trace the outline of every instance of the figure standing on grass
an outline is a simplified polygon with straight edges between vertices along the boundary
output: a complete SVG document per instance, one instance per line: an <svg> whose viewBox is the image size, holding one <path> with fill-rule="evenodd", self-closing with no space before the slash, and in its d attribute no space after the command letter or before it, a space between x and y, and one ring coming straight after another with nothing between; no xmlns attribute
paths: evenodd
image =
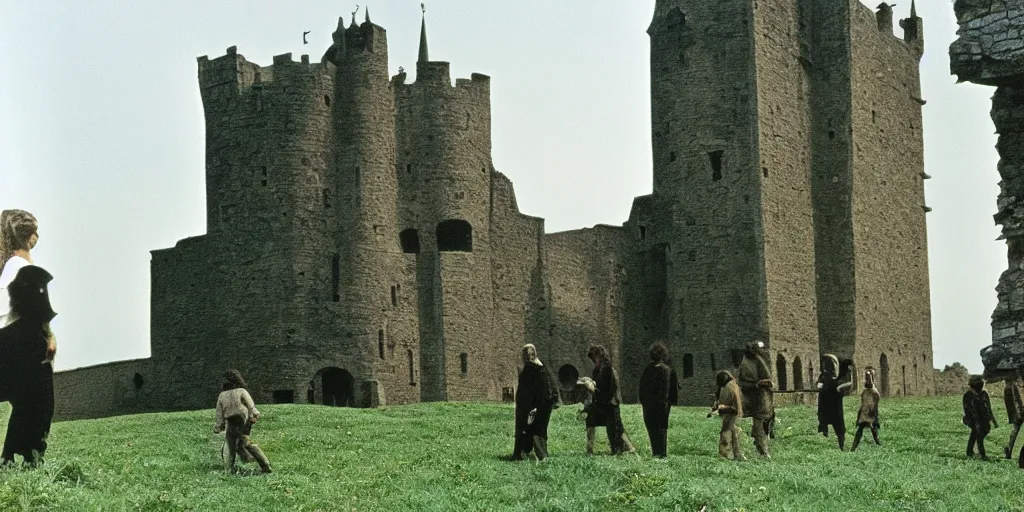
<svg viewBox="0 0 1024 512"><path fill-rule="evenodd" d="M237 370L227 370L224 375L223 391L218 395L214 433L220 433L226 430L226 441L229 449L228 462L231 472L236 472L236 455L241 455L244 459L247 454L255 459L259 465L262 473L272 473L268 460L262 451L256 444L252 443L250 437L252 426L260 417L260 413L256 408L252 399L247 391L245 382Z"/></svg>
<svg viewBox="0 0 1024 512"><path fill-rule="evenodd" d="M605 348L599 345L590 347L587 356L595 364L592 375L597 389L593 397L591 408L586 420L587 434L587 454L592 455L596 427L604 425L612 453L616 455L628 452L633 453L635 449L625 432L620 413L621 395L619 384L619 379Z"/></svg>
<svg viewBox="0 0 1024 512"><path fill-rule="evenodd" d="M30 251L35 247L39 239L38 230L38 222L32 214L23 210L11 209L0 212L0 329L13 320L10 316L10 296L8 292L8 287L22 267L34 264ZM47 360L52 361L55 355L56 347L55 338L47 323Z"/></svg>
<svg viewBox="0 0 1024 512"><path fill-rule="evenodd" d="M878 408L880 401L880 395L873 385L873 371L869 369L864 376L864 385L865 389L861 392L861 402L857 418L857 429L851 451L855 451L861 440L865 428L869 428L874 441L877 445L881 445L878 435L878 430L880 426Z"/></svg>
<svg viewBox="0 0 1024 512"><path fill-rule="evenodd" d="M821 364L822 370L817 383L818 393L818 431L828 438L828 427L832 426L837 439L840 450L844 450L846 432L843 405L843 398L851 391L853 384L852 379L848 382L843 382L840 378L841 369L839 359L831 354L825 354L822 358Z"/></svg>
<svg viewBox="0 0 1024 512"><path fill-rule="evenodd" d="M985 383L982 377L976 375L969 378L969 388L963 396L963 423L971 429L966 452L968 458L973 458L976 443L981 460L988 460L984 444L984 439L990 431L990 422L992 427L999 427L992 412L989 395L984 388Z"/></svg>
<svg viewBox="0 0 1024 512"><path fill-rule="evenodd" d="M669 356L667 347L660 341L651 346L650 353L651 362L645 367L639 382L639 394L638 399L642 406L644 423L650 439L653 457L663 458L667 456L667 433L671 406L677 402L678 394L676 373L668 363Z"/></svg>
<svg viewBox="0 0 1024 512"><path fill-rule="evenodd" d="M773 383L764 343L760 341L755 341L747 344L743 358L737 371L736 379L742 393L743 405L742 409L745 414L753 418L752 436L757 450L764 458L770 458L768 436L774 416Z"/></svg>
<svg viewBox="0 0 1024 512"><path fill-rule="evenodd" d="M15 455L21 455L28 466L41 465L47 446L47 441L54 412L53 369L50 357L48 324L57 315L50 306L47 285L54 278L45 270L32 264L21 268L14 279L7 287L10 298L9 323L0 330L0 400L9 400L12 408L2 452L2 464L13 464Z"/></svg>
<svg viewBox="0 0 1024 512"><path fill-rule="evenodd" d="M1008 423L1012 428L1007 445L1004 449L1004 454L1006 459L1011 459L1014 445L1024 419L1024 404L1022 401L1019 378L1020 374L1019 370L1006 380L1004 388L1004 401L1008 418ZM1024 465L1024 448L1022 448L1020 461Z"/></svg>
<svg viewBox="0 0 1024 512"><path fill-rule="evenodd" d="M743 414L742 400L739 387L731 373L724 370L718 372L716 376L717 389L715 402L707 416L710 418L716 411L721 419L721 426L719 444L719 455L724 458L742 461L746 459L742 452L737 421Z"/></svg>
<svg viewBox="0 0 1024 512"><path fill-rule="evenodd" d="M515 418L515 435L513 460L522 460L532 451L540 461L548 457L547 442L547 431L552 411L560 402L558 385L550 371L541 363L534 344L525 344L522 350L522 360L524 366L519 375L516 397Z"/></svg>

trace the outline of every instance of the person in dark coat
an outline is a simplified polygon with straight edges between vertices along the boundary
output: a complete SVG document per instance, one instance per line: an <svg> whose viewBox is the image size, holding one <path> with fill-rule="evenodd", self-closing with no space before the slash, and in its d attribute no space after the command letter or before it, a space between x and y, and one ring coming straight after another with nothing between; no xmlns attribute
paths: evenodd
<svg viewBox="0 0 1024 512"><path fill-rule="evenodd" d="M604 425L612 453L616 455L624 453L632 453L636 451L626 435L620 412L621 396L618 377L606 350L603 346L592 346L588 351L588 357L595 365L592 376L597 388L592 400L591 410L587 417L586 423L588 440L587 446L592 448L595 428Z"/></svg>
<svg viewBox="0 0 1024 512"><path fill-rule="evenodd" d="M557 408L560 402L559 387L552 374L539 359L534 344L525 344L522 350L522 357L524 366L519 375L516 397L515 418L516 431L513 460L522 460L532 451L540 461L550 456L547 449L547 430L553 408Z"/></svg>
<svg viewBox="0 0 1024 512"><path fill-rule="evenodd" d="M846 431L843 407L843 398L851 391L853 384L852 380L844 383L840 377L841 369L839 360L835 355L827 354L822 356L821 371L817 382L818 393L818 431L826 437L828 436L828 427L831 425L838 440L838 446L842 452L845 447L845 435Z"/></svg>
<svg viewBox="0 0 1024 512"><path fill-rule="evenodd" d="M639 384L639 394L638 399L642 406L644 423L650 438L652 453L654 457L663 458L667 456L667 433L671 406L677 402L677 393L675 373L668 363L668 350L663 343L659 342L652 345L650 349L651 362L644 369Z"/></svg>
<svg viewBox="0 0 1024 512"><path fill-rule="evenodd" d="M33 466L41 464L47 448L47 441L54 412L53 369L48 350L50 337L49 323L56 315L50 304L47 285L54 277L38 266L30 265L20 269L8 288L12 322L0 330L0 399L11 401L12 410L2 451L2 464L13 464L15 455L21 455L26 465Z"/></svg>
<svg viewBox="0 0 1024 512"><path fill-rule="evenodd" d="M992 427L999 427L992 412L989 394L984 388L985 382L981 376L972 376L969 380L969 389L965 393L962 400L964 413L963 420L964 425L969 427L971 431L967 447L967 457L973 458L975 444L977 444L979 454L982 460L988 460L983 441L990 431L990 422Z"/></svg>
<svg viewBox="0 0 1024 512"><path fill-rule="evenodd" d="M747 344L743 357L736 373L736 380L741 390L743 403L742 408L745 415L753 418L752 435L759 454L766 458L770 458L769 441L769 434L775 414L774 409L773 391L774 385L768 359L768 355L763 342L755 341Z"/></svg>

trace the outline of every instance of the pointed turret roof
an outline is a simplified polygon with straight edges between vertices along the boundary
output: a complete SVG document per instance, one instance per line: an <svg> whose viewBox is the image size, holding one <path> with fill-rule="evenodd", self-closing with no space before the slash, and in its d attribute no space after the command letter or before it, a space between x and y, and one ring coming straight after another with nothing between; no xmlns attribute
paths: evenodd
<svg viewBox="0 0 1024 512"><path fill-rule="evenodd" d="M421 30L418 57L418 62L429 62L428 49L425 24L425 5L421 3L421 8L423 12L421 24Z"/></svg>
<svg viewBox="0 0 1024 512"><path fill-rule="evenodd" d="M911 4L910 17L913 18L917 18L916 5L916 4L915 0L911 0Z"/></svg>

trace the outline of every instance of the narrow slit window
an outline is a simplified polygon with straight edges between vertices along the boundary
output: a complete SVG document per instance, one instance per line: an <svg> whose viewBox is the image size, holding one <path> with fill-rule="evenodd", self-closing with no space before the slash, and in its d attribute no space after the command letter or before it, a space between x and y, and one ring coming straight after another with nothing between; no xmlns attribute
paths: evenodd
<svg viewBox="0 0 1024 512"><path fill-rule="evenodd" d="M391 296L391 302L393 306L397 306L397 290L395 286L391 286L390 290Z"/></svg>
<svg viewBox="0 0 1024 512"><path fill-rule="evenodd" d="M709 160L712 171L712 181L719 181L722 177L722 170L723 156L724 152L720 150L714 151L708 153Z"/></svg>
<svg viewBox="0 0 1024 512"><path fill-rule="evenodd" d="M468 353L460 353L460 369L462 374L464 375L468 373Z"/></svg>
<svg viewBox="0 0 1024 512"><path fill-rule="evenodd" d="M384 330L378 330L378 346L379 356L381 360L385 359Z"/></svg>
<svg viewBox="0 0 1024 512"><path fill-rule="evenodd" d="M341 297L340 292L340 255L336 252L332 257L331 269L332 275L332 297L334 302L340 302Z"/></svg>

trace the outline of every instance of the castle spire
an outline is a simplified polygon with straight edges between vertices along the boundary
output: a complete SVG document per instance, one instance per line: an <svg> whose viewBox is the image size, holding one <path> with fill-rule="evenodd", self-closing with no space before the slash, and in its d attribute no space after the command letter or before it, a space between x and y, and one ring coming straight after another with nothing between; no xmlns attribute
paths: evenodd
<svg viewBox="0 0 1024 512"><path fill-rule="evenodd" d="M917 18L916 5L916 4L915 0L911 0L911 4L910 15L911 18Z"/></svg>
<svg viewBox="0 0 1024 512"><path fill-rule="evenodd" d="M364 8L365 19L365 23L370 23L370 18L369 13L368 6Z"/></svg>
<svg viewBox="0 0 1024 512"><path fill-rule="evenodd" d="M418 62L429 62L425 23L425 5L421 3L422 16L418 58Z"/></svg>

